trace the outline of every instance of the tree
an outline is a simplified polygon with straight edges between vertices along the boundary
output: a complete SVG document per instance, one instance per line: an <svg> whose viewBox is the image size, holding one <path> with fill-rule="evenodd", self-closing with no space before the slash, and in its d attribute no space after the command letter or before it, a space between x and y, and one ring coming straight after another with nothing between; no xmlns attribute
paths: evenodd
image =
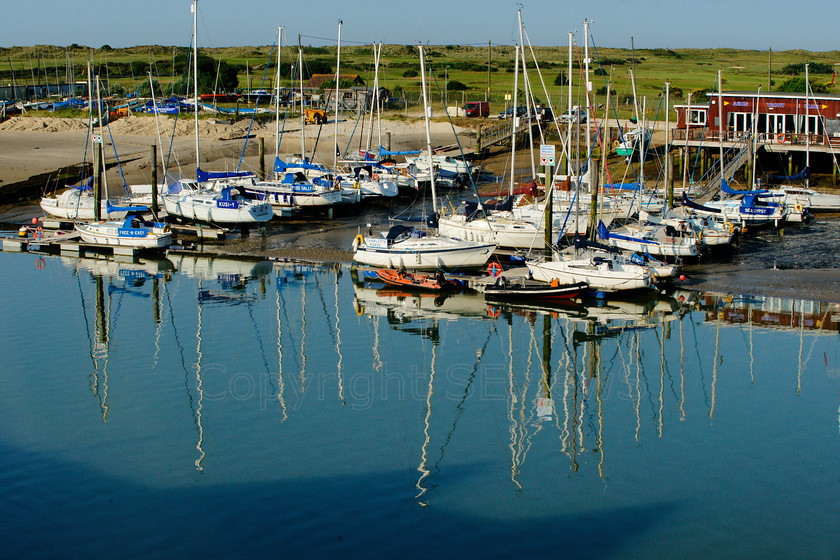
<svg viewBox="0 0 840 560"><path fill-rule="evenodd" d="M804 77L794 77L789 79L776 88L776 91L781 92L797 92L804 93L806 90ZM811 88L814 93L828 93L828 89L825 84L811 82Z"/></svg>
<svg viewBox="0 0 840 560"><path fill-rule="evenodd" d="M147 98L151 97L151 87L148 80L144 80L139 82L137 90L138 90L138 96ZM163 97L163 93L159 81L153 80L155 91L155 95L158 100Z"/></svg>
<svg viewBox="0 0 840 560"><path fill-rule="evenodd" d="M560 72L556 77L554 81L554 85L561 86L566 85L568 84L568 80L566 75L565 72Z"/></svg>
<svg viewBox="0 0 840 560"><path fill-rule="evenodd" d="M447 89L451 91L462 91L470 89L468 86L461 82L456 80L450 80L448 83Z"/></svg>
<svg viewBox="0 0 840 560"><path fill-rule="evenodd" d="M219 62L211 57L199 53L198 58L198 87L199 93L212 93L216 88L220 91L234 91L238 86L238 68L223 61ZM189 60L189 52L177 54L175 60L175 70L183 75L184 70L186 65ZM186 91L192 91L191 84Z"/></svg>

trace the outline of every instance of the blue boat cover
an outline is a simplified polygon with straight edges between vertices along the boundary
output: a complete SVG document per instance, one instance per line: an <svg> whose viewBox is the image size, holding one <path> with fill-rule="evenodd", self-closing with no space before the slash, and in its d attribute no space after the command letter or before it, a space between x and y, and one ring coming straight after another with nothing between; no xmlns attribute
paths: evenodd
<svg viewBox="0 0 840 560"><path fill-rule="evenodd" d="M136 213L149 212L149 208L144 205L133 206L123 207L111 205L110 202L106 202L106 210L108 214L116 212L134 212Z"/></svg>
<svg viewBox="0 0 840 560"><path fill-rule="evenodd" d="M420 151L388 151L385 147L380 145L379 148L379 152L380 158L384 156L393 155L417 155L423 153Z"/></svg>
<svg viewBox="0 0 840 560"><path fill-rule="evenodd" d="M763 189L759 190L742 190L732 189L722 177L721 182L721 190L725 193L731 195L757 195L766 194L769 192Z"/></svg>

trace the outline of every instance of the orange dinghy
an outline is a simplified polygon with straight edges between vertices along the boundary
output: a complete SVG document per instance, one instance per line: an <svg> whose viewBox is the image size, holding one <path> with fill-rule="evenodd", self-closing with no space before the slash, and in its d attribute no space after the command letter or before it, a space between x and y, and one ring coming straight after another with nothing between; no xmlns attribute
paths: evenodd
<svg viewBox="0 0 840 560"><path fill-rule="evenodd" d="M379 278L388 284L415 290L441 291L454 290L458 288L459 283L446 279L442 272L438 272L434 275L430 275L410 273L406 272L405 269L396 270L392 269L380 269L375 272Z"/></svg>

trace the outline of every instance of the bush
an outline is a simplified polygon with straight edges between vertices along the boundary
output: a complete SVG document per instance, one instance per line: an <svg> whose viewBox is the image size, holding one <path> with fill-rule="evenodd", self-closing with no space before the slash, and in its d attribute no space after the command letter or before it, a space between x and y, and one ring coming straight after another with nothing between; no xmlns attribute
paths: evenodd
<svg viewBox="0 0 840 560"><path fill-rule="evenodd" d="M804 77L793 77L782 84L775 90L779 92L797 92L804 93L806 90L806 86ZM811 82L811 88L814 93L828 93L829 89L825 84Z"/></svg>
<svg viewBox="0 0 840 560"><path fill-rule="evenodd" d="M606 86L602 86L596 89L596 95L606 95L607 91L607 87ZM616 90L611 88L610 93L612 96L616 95Z"/></svg>
<svg viewBox="0 0 840 560"><path fill-rule="evenodd" d="M410 78L417 77L418 75L418 71L414 69L410 69L405 71L402 75L402 76L406 78Z"/></svg>
<svg viewBox="0 0 840 560"><path fill-rule="evenodd" d="M139 96L148 98L152 96L151 93L151 87L148 80L144 80L139 83L137 88ZM161 86L159 81L153 80L155 91L155 95L157 99L161 99L164 95L162 91Z"/></svg>
<svg viewBox="0 0 840 560"><path fill-rule="evenodd" d="M831 74L835 71L831 64L814 62L809 62L809 74ZM786 65L777 73L785 75L799 75L805 73L805 63L788 64Z"/></svg>
<svg viewBox="0 0 840 560"><path fill-rule="evenodd" d="M455 80L450 80L448 83L447 89L451 91L462 91L470 89L468 86L459 81Z"/></svg>
<svg viewBox="0 0 840 560"><path fill-rule="evenodd" d="M120 97L125 96L125 88L122 84L118 83L113 83L108 91L109 95L114 96Z"/></svg>
<svg viewBox="0 0 840 560"><path fill-rule="evenodd" d="M554 85L561 86L566 85L568 84L568 80L566 76L565 72L560 72L556 77L554 81Z"/></svg>

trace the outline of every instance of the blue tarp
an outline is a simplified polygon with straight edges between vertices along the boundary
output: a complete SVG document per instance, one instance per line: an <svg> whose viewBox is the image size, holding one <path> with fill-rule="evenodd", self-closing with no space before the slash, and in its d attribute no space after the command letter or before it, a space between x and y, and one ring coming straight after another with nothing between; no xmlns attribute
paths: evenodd
<svg viewBox="0 0 840 560"><path fill-rule="evenodd" d="M810 168L806 166L802 171L795 175L768 175L767 179L772 182L776 182L799 181L804 180L808 178L810 174Z"/></svg>

